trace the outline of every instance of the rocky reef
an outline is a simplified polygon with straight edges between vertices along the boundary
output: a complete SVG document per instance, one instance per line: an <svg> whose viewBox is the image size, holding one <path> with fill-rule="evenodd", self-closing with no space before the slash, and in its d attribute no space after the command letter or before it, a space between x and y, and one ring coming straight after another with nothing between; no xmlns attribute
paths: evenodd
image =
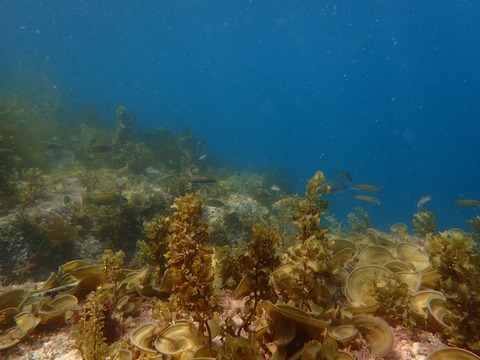
<svg viewBox="0 0 480 360"><path fill-rule="evenodd" d="M36 106L25 99L1 99L0 198L1 202L0 255L0 353L3 358L19 359L30 345L29 352L38 352L51 333L68 334L71 348L62 355L87 359L349 359L383 358L480 359L480 265L478 216L470 220L472 234L458 229L437 231L434 213L423 208L413 215L413 232L404 224L393 224L389 231L374 230L368 212L358 207L345 224L329 214L329 185L323 172L317 171L308 182L304 195L288 194L272 183L271 174L259 175L218 168L201 157L203 141L190 134L176 134L165 127L142 133L125 107L117 108L112 129L72 115L75 139L68 138L56 107ZM33 125L44 120L43 132L20 132L21 127ZM401 345L417 342L417 353L404 354ZM21 112L32 116L26 121Z"/></svg>

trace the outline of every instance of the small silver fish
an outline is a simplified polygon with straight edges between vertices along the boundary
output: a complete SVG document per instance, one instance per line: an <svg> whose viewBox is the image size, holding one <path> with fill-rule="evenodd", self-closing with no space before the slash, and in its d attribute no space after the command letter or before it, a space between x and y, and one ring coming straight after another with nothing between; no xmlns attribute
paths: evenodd
<svg viewBox="0 0 480 360"><path fill-rule="evenodd" d="M419 201L417 203L417 208L422 208L424 204L430 201L431 201L432 197L431 195L429 195L421 197Z"/></svg>
<svg viewBox="0 0 480 360"><path fill-rule="evenodd" d="M352 186L352 189L356 191L365 192L380 192L381 190L381 188L375 185L367 184L359 184Z"/></svg>
<svg viewBox="0 0 480 360"><path fill-rule="evenodd" d="M355 195L354 198L361 201L371 203L376 205L380 205L381 203L380 199L377 198L372 196L366 195Z"/></svg>
<svg viewBox="0 0 480 360"><path fill-rule="evenodd" d="M271 186L271 190L277 192L281 191L281 189L278 185L274 184Z"/></svg>
<svg viewBox="0 0 480 360"><path fill-rule="evenodd" d="M467 208L479 208L480 206L480 200L468 198L466 199L461 199L456 201L456 205L460 207Z"/></svg>

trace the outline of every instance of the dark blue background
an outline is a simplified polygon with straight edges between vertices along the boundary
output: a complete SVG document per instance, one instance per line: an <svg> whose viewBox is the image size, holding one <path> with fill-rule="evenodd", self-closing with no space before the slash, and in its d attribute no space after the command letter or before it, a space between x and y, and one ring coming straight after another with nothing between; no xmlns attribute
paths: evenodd
<svg viewBox="0 0 480 360"><path fill-rule="evenodd" d="M362 205L373 215L374 224L384 229L396 222L410 223L419 198L430 193L434 199L426 207L436 212L440 228L459 227L468 229L464 222L479 212L455 207L455 200L461 197L480 198L480 1L403 1L129 1L121 0L99 1L10 1L0 3L0 76L4 79L23 68L43 68L47 58L53 85L58 86L65 100L73 104L93 103L104 116L113 119L115 106L122 103L147 128L168 124L177 129L192 128L199 138L206 138L208 152L221 156L226 163L257 171L279 167L288 168L295 179L298 191L302 191L308 178L321 168L330 178L338 168L348 170L357 182L371 182L384 187L381 207L355 202L351 190L332 198L331 211L342 218L357 205Z"/></svg>

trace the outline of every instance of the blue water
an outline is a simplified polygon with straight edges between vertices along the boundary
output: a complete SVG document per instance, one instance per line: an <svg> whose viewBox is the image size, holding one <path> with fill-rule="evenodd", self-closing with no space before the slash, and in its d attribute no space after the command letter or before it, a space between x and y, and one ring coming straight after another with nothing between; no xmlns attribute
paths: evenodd
<svg viewBox="0 0 480 360"><path fill-rule="evenodd" d="M395 222L411 223L419 197L432 194L433 200L425 206L436 213L440 229L459 227L469 229L465 221L479 214L478 210L456 208L455 200L464 197L480 198L480 1L441 0L429 1L318 1L127 1L123 0L47 1L10 0L0 3L0 78L6 81L23 69L48 69L51 86L59 89L64 102L74 105L93 104L104 117L113 121L116 106L123 103L143 127L150 128L166 124L177 130L193 129L198 138L207 139L206 150L229 165L258 172L278 168L287 169L294 179L297 191L303 191L307 179L320 169L331 179L339 169L348 171L357 183L373 183L383 187L381 206L360 203L352 198L352 189L331 198L331 212L342 218L360 204L370 213L376 226L385 229Z"/></svg>

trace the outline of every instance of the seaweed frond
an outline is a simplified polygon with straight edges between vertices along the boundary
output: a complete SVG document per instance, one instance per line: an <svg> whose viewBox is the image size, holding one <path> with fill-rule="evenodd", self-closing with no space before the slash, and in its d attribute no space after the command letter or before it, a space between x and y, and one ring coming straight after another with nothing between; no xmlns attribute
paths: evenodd
<svg viewBox="0 0 480 360"><path fill-rule="evenodd" d="M328 209L328 200L323 200L322 196L329 193L330 188L322 171L318 171L309 181L306 188L305 198L299 200L293 204L296 213L293 216L293 224L299 229L294 239L304 241L313 236L319 241L322 241L328 231L328 227L320 226L321 217L327 213Z"/></svg>
<svg viewBox="0 0 480 360"><path fill-rule="evenodd" d="M81 314L81 320L80 325L81 329L80 340L80 347L84 360L94 360L104 358L108 356L108 347L104 333L105 317L104 313L105 309L102 303L98 301L96 293L92 293L87 297L87 301L84 305Z"/></svg>
<svg viewBox="0 0 480 360"><path fill-rule="evenodd" d="M350 231L356 233L364 234L370 228L372 228L372 222L370 217L366 210L361 207L355 207L356 214L352 212L348 214L348 220L350 227Z"/></svg>
<svg viewBox="0 0 480 360"><path fill-rule="evenodd" d="M458 229L427 235L426 249L430 252L431 265L441 275L437 281L437 288L442 290L447 298L446 308L447 312L446 316L450 325L446 332L449 344L461 347L467 347L473 351L480 351L480 345L480 292L480 253L477 245L472 236Z"/></svg>
<svg viewBox="0 0 480 360"><path fill-rule="evenodd" d="M436 228L435 221L435 216L433 212L425 209L421 209L416 213L414 214L413 225L415 234L422 236L426 236L427 234L434 233Z"/></svg>

